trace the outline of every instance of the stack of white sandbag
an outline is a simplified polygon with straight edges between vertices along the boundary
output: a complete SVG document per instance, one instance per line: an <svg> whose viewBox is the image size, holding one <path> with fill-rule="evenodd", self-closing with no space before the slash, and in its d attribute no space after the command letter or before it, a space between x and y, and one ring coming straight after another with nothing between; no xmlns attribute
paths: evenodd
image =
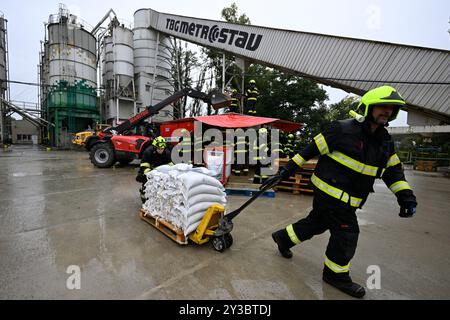
<svg viewBox="0 0 450 320"><path fill-rule="evenodd" d="M205 168L193 168L192 165L184 164L179 164L171 166L167 165L161 166L147 173L147 177L148 181L145 185L145 194L147 201L142 205L146 215L150 215L156 218L161 218L169 222L182 230L186 236L196 229L209 207L214 204L226 205L226 195L224 187L218 180L213 177L215 173Z"/></svg>

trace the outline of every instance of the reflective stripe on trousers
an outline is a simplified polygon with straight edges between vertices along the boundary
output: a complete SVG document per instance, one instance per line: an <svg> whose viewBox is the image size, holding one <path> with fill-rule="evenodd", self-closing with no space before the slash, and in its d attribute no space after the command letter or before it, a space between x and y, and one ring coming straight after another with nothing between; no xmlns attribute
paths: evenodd
<svg viewBox="0 0 450 320"><path fill-rule="evenodd" d="M331 270L336 273L345 273L349 272L350 264L349 262L346 266L341 266L337 264L332 261L326 256L324 258L324 262L327 267Z"/></svg>
<svg viewBox="0 0 450 320"><path fill-rule="evenodd" d="M288 232L289 237L294 244L298 244L302 242L298 239L298 238L293 229L293 225L292 224L286 227L287 234Z"/></svg>

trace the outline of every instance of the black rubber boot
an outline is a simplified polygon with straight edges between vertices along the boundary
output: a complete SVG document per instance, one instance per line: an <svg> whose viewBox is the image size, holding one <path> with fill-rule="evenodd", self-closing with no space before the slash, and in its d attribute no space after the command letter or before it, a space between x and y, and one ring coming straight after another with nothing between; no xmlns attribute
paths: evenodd
<svg viewBox="0 0 450 320"><path fill-rule="evenodd" d="M365 293L365 288L360 285L352 281L348 274L343 275L345 279L339 279L339 276L331 275L332 271L327 271L325 266L323 274L323 281L329 284L343 292L353 297L360 298L364 297Z"/></svg>
<svg viewBox="0 0 450 320"><path fill-rule="evenodd" d="M272 233L272 237L275 243L277 244L279 252L280 252L283 257L288 259L292 258L293 254L291 250L290 250L288 246L284 245L282 240L280 237L279 233L281 231L279 231L277 232ZM281 230L283 232L285 231Z"/></svg>

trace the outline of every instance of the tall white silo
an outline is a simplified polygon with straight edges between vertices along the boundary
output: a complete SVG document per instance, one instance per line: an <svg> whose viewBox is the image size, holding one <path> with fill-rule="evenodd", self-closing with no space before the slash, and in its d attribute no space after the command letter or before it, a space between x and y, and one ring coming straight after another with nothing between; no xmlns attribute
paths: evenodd
<svg viewBox="0 0 450 320"><path fill-rule="evenodd" d="M149 29L150 21L150 13L148 9L140 9L134 13L134 56L136 85L138 94L138 105L142 108L156 104L173 94L173 87L170 83L170 79L171 67L170 62L171 58L170 47L170 39L157 31ZM153 118L153 122L163 122L173 119L173 106L166 106L158 115Z"/></svg>
<svg viewBox="0 0 450 320"><path fill-rule="evenodd" d="M50 144L60 147L71 146L72 134L83 130L100 120L97 102L97 44L96 39L88 30L88 25L76 16L71 14L64 5L60 5L58 14L50 15L47 27L47 31L41 55L40 75L41 87L41 104L44 114L50 122L55 124L55 128L49 128Z"/></svg>
<svg viewBox="0 0 450 320"><path fill-rule="evenodd" d="M116 124L131 117L137 113L136 104L134 77L133 33L130 29L118 23L115 19L109 26L109 30L102 42L102 78L105 89L105 98L106 100L105 117L108 123Z"/></svg>

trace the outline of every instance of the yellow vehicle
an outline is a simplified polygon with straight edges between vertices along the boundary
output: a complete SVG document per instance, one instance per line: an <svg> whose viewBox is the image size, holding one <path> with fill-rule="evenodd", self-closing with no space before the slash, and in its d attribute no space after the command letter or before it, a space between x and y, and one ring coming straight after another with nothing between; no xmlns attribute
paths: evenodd
<svg viewBox="0 0 450 320"><path fill-rule="evenodd" d="M111 126L108 124L97 124L95 130L91 129L88 129L84 131L76 133L73 140L72 139L72 143L81 147L85 145L87 138L98 133Z"/></svg>

